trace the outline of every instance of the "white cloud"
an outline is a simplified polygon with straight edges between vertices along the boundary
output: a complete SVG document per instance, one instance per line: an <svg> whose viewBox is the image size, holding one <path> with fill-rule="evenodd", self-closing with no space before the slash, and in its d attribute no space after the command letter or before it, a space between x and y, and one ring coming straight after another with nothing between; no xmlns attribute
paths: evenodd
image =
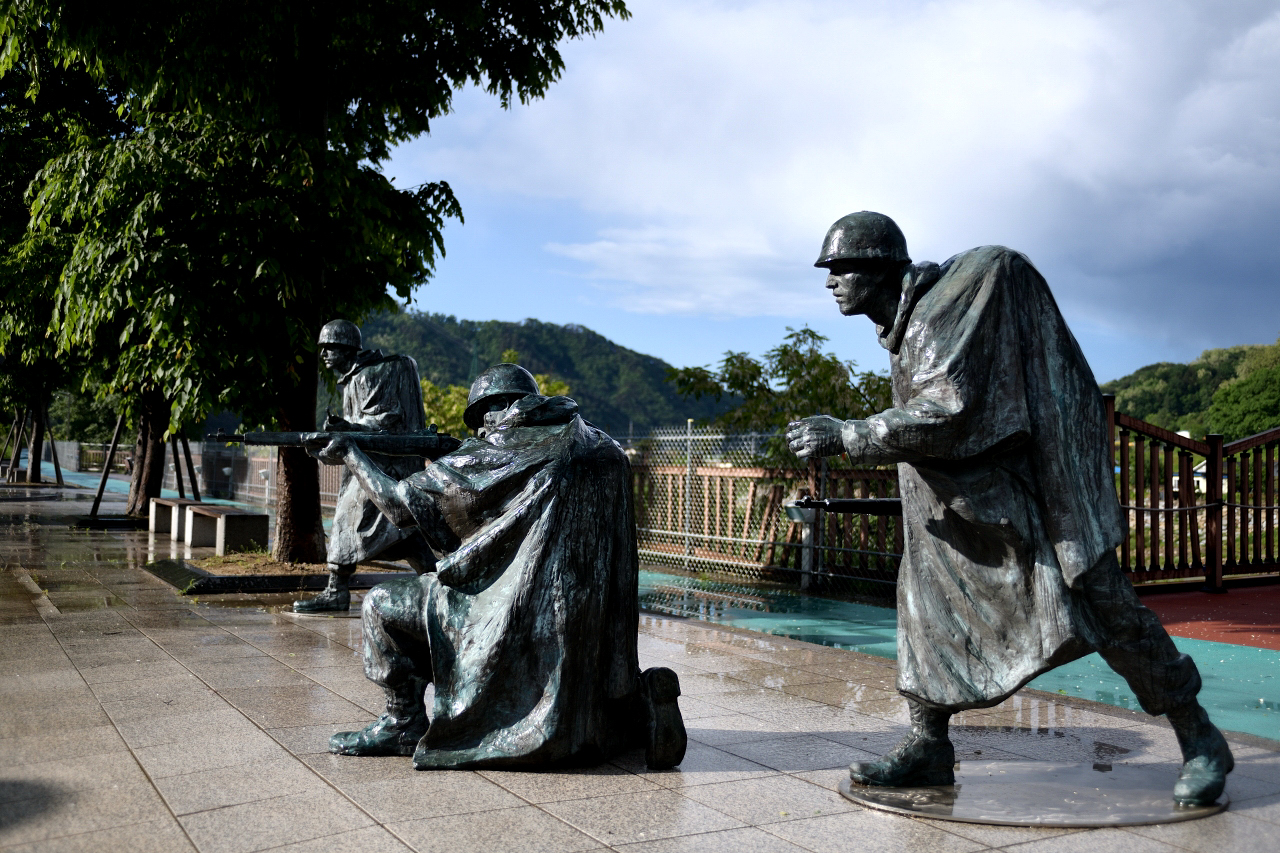
<svg viewBox="0 0 1280 853"><path fill-rule="evenodd" d="M715 3L686 0L633 0L631 22L611 21L597 38L565 45L566 74L544 101L503 113L483 92L462 93L456 114L439 122L434 135L397 153L397 172L468 182L489 192L572 204L599 222L595 239L554 240L545 249L572 261L623 310L653 313L802 316L830 308L809 268L829 222L853 209L880 209L900 221L916 258L940 259L975 244L999 242L1027 251L1046 274L1069 314L1103 328L1125 330L1133 311L1145 311L1143 334L1218 344L1238 341L1240 322L1202 307L1208 283L1217 299L1244 293L1266 300L1248 333L1268 338L1277 330L1274 266L1280 254L1280 5L1275 2L1069 2L1006 0Z"/></svg>

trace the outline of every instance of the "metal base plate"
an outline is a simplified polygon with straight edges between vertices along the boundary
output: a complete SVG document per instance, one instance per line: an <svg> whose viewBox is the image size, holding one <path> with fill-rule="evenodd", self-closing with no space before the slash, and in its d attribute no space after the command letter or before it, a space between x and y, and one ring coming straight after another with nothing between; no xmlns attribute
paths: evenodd
<svg viewBox="0 0 1280 853"><path fill-rule="evenodd" d="M913 788L885 788L855 785L846 777L838 787L844 797L866 806L912 816L984 824L1029 826L1095 827L1155 824L1191 820L1222 812L1230 801L1225 792L1214 805L1199 807L1178 806L1171 797L1179 768L1170 765L1078 764L1051 762L1013 761L965 762L956 765L956 785Z"/></svg>

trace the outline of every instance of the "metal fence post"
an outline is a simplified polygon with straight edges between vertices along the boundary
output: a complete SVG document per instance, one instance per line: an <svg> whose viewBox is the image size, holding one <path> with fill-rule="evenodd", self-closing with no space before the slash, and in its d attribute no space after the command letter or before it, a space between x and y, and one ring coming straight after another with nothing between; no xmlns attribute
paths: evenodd
<svg viewBox="0 0 1280 853"><path fill-rule="evenodd" d="M684 562L683 567L688 570L692 554L691 525L692 490L693 476L693 426L694 420L689 418L686 425L686 472L683 507L683 527L685 550Z"/></svg>

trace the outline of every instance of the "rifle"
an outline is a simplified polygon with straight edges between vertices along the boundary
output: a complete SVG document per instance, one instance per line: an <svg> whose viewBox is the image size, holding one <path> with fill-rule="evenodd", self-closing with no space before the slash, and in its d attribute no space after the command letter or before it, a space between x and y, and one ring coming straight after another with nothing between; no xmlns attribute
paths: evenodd
<svg viewBox="0 0 1280 853"><path fill-rule="evenodd" d="M871 498L853 499L832 498L821 500L811 497L805 497L796 500L790 505L800 509L821 509L828 512L858 514L877 516L901 516L903 512L901 498Z"/></svg>
<svg viewBox="0 0 1280 853"><path fill-rule="evenodd" d="M439 433L434 423L428 429L405 433L392 433L385 431L282 432L250 432L242 434L227 434L220 428L217 433L207 435L205 440L241 444L248 446L303 447L314 453L326 447L333 438L340 435L349 437L355 446L366 452L392 456L419 456L434 460L458 448L461 444L460 440L446 433Z"/></svg>

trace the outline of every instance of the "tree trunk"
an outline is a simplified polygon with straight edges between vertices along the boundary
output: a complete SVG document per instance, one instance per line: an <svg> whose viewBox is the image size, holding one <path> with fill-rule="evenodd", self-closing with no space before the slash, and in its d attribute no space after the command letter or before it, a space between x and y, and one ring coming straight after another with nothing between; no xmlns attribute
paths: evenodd
<svg viewBox="0 0 1280 853"><path fill-rule="evenodd" d="M273 558L286 562L326 563L326 550L320 503L318 464L303 448L283 448L279 449L277 473L276 520ZM311 431L315 430L316 382L316 352L303 354L304 362L298 366L298 375L306 378L296 383L283 397L280 416L280 429L284 431Z"/></svg>
<svg viewBox="0 0 1280 853"><path fill-rule="evenodd" d="M33 402L31 410L34 414L32 422L28 452L28 465L26 478L28 483L41 483L41 460L45 433L43 420L41 416L43 409L43 401L37 397Z"/></svg>
<svg viewBox="0 0 1280 853"><path fill-rule="evenodd" d="M138 429L133 456L133 464L128 502L126 512L134 516L147 516L151 498L160 496L164 476L165 454L164 434L169 424L170 406L164 395L158 391L146 391L140 400Z"/></svg>

